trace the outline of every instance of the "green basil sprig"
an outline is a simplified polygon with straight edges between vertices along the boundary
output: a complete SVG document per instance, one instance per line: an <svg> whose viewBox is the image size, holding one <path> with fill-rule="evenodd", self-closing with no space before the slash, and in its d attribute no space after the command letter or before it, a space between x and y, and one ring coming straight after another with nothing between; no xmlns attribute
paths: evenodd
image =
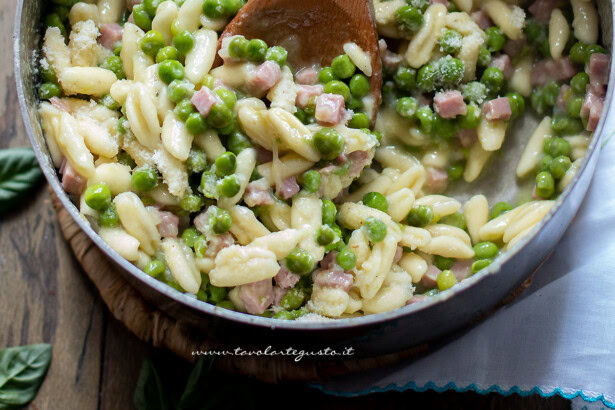
<svg viewBox="0 0 615 410"><path fill-rule="evenodd" d="M0 150L0 212L6 210L41 178L42 174L37 162L33 151L28 148L13 148L11 149Z"/></svg>
<svg viewBox="0 0 615 410"><path fill-rule="evenodd" d="M48 344L31 345L7 348L0 351L0 410L19 409L24 407L30 403L35 397L44 379L52 358L52 346Z"/></svg>

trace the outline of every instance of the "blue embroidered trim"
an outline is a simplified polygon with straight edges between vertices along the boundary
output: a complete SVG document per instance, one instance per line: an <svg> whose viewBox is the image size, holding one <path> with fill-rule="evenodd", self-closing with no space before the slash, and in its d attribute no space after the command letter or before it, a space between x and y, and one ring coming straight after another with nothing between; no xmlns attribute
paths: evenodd
<svg viewBox="0 0 615 410"><path fill-rule="evenodd" d="M450 382L443 387L439 387L433 382L429 382L422 387L417 386L415 382L412 381L403 386L392 383L384 387L373 386L369 388L355 392L343 392L330 390L319 384L309 384L310 387L315 388L326 394L344 397L355 397L377 392L397 391L402 392L410 389L419 392L423 392L431 389L439 393L449 390L453 390L457 392L462 392L473 391L479 394L484 395L495 392L504 396L508 396L514 393L524 396L528 396L534 394L538 394L543 397L551 397L557 394L564 398L569 399L580 397L587 402L595 402L599 400L606 406L615 410L615 402L611 402L605 399L603 394L597 397L588 397L580 390L570 394L564 393L559 387L548 393L544 393L540 387L536 386L528 391L521 390L518 386L514 386L506 391L497 385L493 385L486 389L481 389L474 383L464 387L458 387L455 382Z"/></svg>

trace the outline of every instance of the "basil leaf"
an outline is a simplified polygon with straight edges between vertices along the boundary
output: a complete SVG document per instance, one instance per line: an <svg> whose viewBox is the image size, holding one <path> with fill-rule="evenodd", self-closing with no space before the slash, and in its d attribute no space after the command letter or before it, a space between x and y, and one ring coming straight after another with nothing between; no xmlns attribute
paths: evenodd
<svg viewBox="0 0 615 410"><path fill-rule="evenodd" d="M137 410L170 410L171 408L165 391L165 387L162 382L159 374L152 361L146 358L141 368L133 400Z"/></svg>
<svg viewBox="0 0 615 410"><path fill-rule="evenodd" d="M33 186L41 177L42 173L39 167L32 149L26 148L14 148L10 149L0 150L0 212L6 210L16 200Z"/></svg>
<svg viewBox="0 0 615 410"><path fill-rule="evenodd" d="M24 407L34 399L44 379L52 358L52 346L48 344L37 344L24 346L8 348L0 350L0 409L14 409Z"/></svg>
<svg viewBox="0 0 615 410"><path fill-rule="evenodd" d="M197 408L199 404L206 401L208 391L206 388L208 379L212 369L215 357L216 356L201 356L190 374L184 391L180 399L178 407L180 409L188 409Z"/></svg>

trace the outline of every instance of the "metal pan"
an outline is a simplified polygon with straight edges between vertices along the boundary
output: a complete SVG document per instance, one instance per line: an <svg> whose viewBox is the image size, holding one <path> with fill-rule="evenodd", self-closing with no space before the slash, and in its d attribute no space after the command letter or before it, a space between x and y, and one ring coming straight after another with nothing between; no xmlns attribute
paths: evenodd
<svg viewBox="0 0 615 410"><path fill-rule="evenodd" d="M431 340L459 329L490 309L523 282L556 245L581 205L596 165L601 140L607 136L603 127L613 99L613 84L609 85L603 114L580 170L548 214L533 231L491 265L453 288L423 303L411 305L386 313L357 318L318 322L280 321L238 313L218 308L185 295L152 278L122 258L105 243L79 214L78 210L63 190L50 158L44 139L37 110L37 81L34 69L41 38L39 31L44 0L19 0L16 14L14 40L14 58L18 97L27 132L41 167L52 188L79 226L116 265L130 283L150 302L178 320L210 336L222 336L228 343L288 346L308 346L312 349L322 346L354 346L358 355L376 355L394 352ZM473 186L458 186L452 194L463 200L475 192L483 192L490 201L509 200L528 188L515 179L514 167L537 119L525 118L508 137L501 153ZM613 43L613 9L610 1L598 0L603 42L610 50ZM610 78L614 78L615 65L611 64Z"/></svg>

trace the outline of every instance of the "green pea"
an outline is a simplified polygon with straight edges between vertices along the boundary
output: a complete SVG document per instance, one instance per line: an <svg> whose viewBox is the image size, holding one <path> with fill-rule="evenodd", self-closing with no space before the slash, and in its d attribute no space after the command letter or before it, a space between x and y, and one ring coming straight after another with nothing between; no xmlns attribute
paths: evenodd
<svg viewBox="0 0 615 410"><path fill-rule="evenodd" d="M367 206L372 208L377 209L383 212L387 212L388 208L388 202L386 197L382 194L378 192L369 192L363 196L362 200L363 204Z"/></svg>
<svg viewBox="0 0 615 410"><path fill-rule="evenodd" d="M369 240L374 243L382 241L386 236L387 232L387 228L385 223L378 219L373 217L367 217L363 225L366 234Z"/></svg>
<svg viewBox="0 0 615 410"><path fill-rule="evenodd" d="M480 242L474 245L473 249L475 253L475 259L489 259L493 258L497 255L499 250L497 246L492 242L486 241L484 242Z"/></svg>
<svg viewBox="0 0 615 410"><path fill-rule="evenodd" d="M308 118L303 109L299 107L295 107L297 111L294 114L296 118L300 120L303 124L308 124L307 120Z"/></svg>
<svg viewBox="0 0 615 410"><path fill-rule="evenodd" d="M240 188L240 183L239 178L235 175L229 175L217 181L217 190L220 197L233 197L239 192Z"/></svg>
<svg viewBox="0 0 615 410"><path fill-rule="evenodd" d="M136 25L144 31L149 31L152 27L152 18L146 10L144 4L138 4L133 7L132 15Z"/></svg>
<svg viewBox="0 0 615 410"><path fill-rule="evenodd" d="M324 88L325 93L336 94L343 96L345 101L349 100L350 96L350 90L348 86L343 82L338 80L334 80L326 84Z"/></svg>
<svg viewBox="0 0 615 410"><path fill-rule="evenodd" d="M100 67L111 71L115 74L118 79L124 79L126 78L125 74L123 70L123 64L121 58L118 56L111 56L106 59Z"/></svg>
<svg viewBox="0 0 615 410"><path fill-rule="evenodd" d="M216 128L223 128L231 124L233 120L233 114L231 110L225 104L215 103L211 108L209 114L207 118L207 122L211 127Z"/></svg>
<svg viewBox="0 0 615 410"><path fill-rule="evenodd" d="M493 94L497 94L500 89L502 88L504 80L504 76L502 72L499 68L491 66L486 68L481 78L481 82L486 86L489 93Z"/></svg>
<svg viewBox="0 0 615 410"><path fill-rule="evenodd" d="M448 119L440 117L438 114L435 114L433 129L434 133L444 139L449 139L455 136L457 132L456 121L453 119Z"/></svg>
<svg viewBox="0 0 615 410"><path fill-rule="evenodd" d="M196 295L197 299L201 301L206 302L208 301L208 296L206 290L200 289L199 289Z"/></svg>
<svg viewBox="0 0 615 410"><path fill-rule="evenodd" d="M191 51L194 46L195 40L193 35L187 30L185 30L180 32L173 37L173 44L176 49L180 55L187 55Z"/></svg>
<svg viewBox="0 0 615 410"><path fill-rule="evenodd" d="M430 224L434 218L433 210L429 206L425 205L419 205L412 208L406 218L406 223L410 226L420 227L424 227Z"/></svg>
<svg viewBox="0 0 615 410"><path fill-rule="evenodd" d="M430 134L433 130L433 125L435 117L434 113L429 106L426 105L419 108L416 113L416 118L419 120L421 133L422 132L426 134Z"/></svg>
<svg viewBox="0 0 615 410"><path fill-rule="evenodd" d="M185 121L186 129L193 135L199 135L207 130L207 124L206 119L202 117L200 113L196 112L190 114Z"/></svg>
<svg viewBox="0 0 615 410"><path fill-rule="evenodd" d="M439 72L434 64L429 63L425 65L420 68L417 74L417 85L421 90L426 91L433 91L435 88L435 81L438 76Z"/></svg>
<svg viewBox="0 0 615 410"><path fill-rule="evenodd" d="M54 97L59 97L62 93L60 88L58 84L52 83L42 83L39 89L39 95L42 100L48 100Z"/></svg>
<svg viewBox="0 0 615 410"><path fill-rule="evenodd" d="M453 258L449 258L438 255L434 255L433 259L433 263L438 269L442 270L446 270L451 268L455 261L455 259Z"/></svg>
<svg viewBox="0 0 615 410"><path fill-rule="evenodd" d="M335 224L337 212L337 208L333 202L326 199L322 201L322 223L333 226Z"/></svg>
<svg viewBox="0 0 615 410"><path fill-rule="evenodd" d="M570 155L571 149L570 145L568 141L564 139L559 137L551 138L545 140L543 144L543 149L545 153L551 155L552 157L556 157L561 155L568 156Z"/></svg>
<svg viewBox="0 0 615 410"><path fill-rule="evenodd" d="M573 45L570 51L569 57L570 61L576 64L584 64L586 59L587 52L586 49L587 45L580 41Z"/></svg>
<svg viewBox="0 0 615 410"><path fill-rule="evenodd" d="M497 203L493 205L490 216L490 219L494 219L503 214L513 209L513 207L508 203L503 201L501 202L497 202Z"/></svg>
<svg viewBox="0 0 615 410"><path fill-rule="evenodd" d="M320 188L321 184L321 177L320 173L314 170L309 170L304 173L302 178L303 182L303 189L308 192L313 193L317 192Z"/></svg>
<svg viewBox="0 0 615 410"><path fill-rule="evenodd" d="M375 136L378 142L378 144L380 144L382 140L382 135L379 131L375 130L373 131L371 131L371 135ZM370 130L368 130L364 130L364 132L366 132Z"/></svg>
<svg viewBox="0 0 615 410"><path fill-rule="evenodd" d="M306 295L302 289L296 287L287 291L282 298L280 302L280 306L285 309L290 310L298 309L303 303L306 297Z"/></svg>
<svg viewBox="0 0 615 410"><path fill-rule="evenodd" d="M63 24L61 19L57 13L50 13L52 14L48 14L45 18L45 26L48 27L57 27L60 31L63 36L66 36L66 29L64 24Z"/></svg>
<svg viewBox="0 0 615 410"><path fill-rule="evenodd" d="M459 12L461 11L454 2L449 2L447 9L448 13L452 13Z"/></svg>
<svg viewBox="0 0 615 410"><path fill-rule="evenodd" d="M606 49L601 46L596 44L593 44L586 47L586 55L585 64L588 64L590 60L591 55L595 53L598 53L607 54L607 53Z"/></svg>
<svg viewBox="0 0 615 410"><path fill-rule="evenodd" d="M229 211L213 206L213 209L209 215L208 222L213 232L218 235L226 233L230 228L232 224L232 217Z"/></svg>
<svg viewBox="0 0 615 410"><path fill-rule="evenodd" d="M234 131L228 136L227 143L228 149L232 152L237 155L242 151L252 146L249 140L245 135L238 131Z"/></svg>
<svg viewBox="0 0 615 410"><path fill-rule="evenodd" d="M71 4L69 5L65 5L67 6L60 5L53 7L52 12L58 15L60 19L63 22L67 22L70 11L69 7L73 5Z"/></svg>
<svg viewBox="0 0 615 410"><path fill-rule="evenodd" d="M237 14L241 8L245 4L245 0L226 0L225 7L225 15L230 16Z"/></svg>
<svg viewBox="0 0 615 410"><path fill-rule="evenodd" d="M316 233L316 239L317 243L321 246L327 246L333 243L338 237L336 233L332 227L328 225L321 225Z"/></svg>
<svg viewBox="0 0 615 410"><path fill-rule="evenodd" d="M208 74L203 78L202 85L212 90L215 88L215 79L212 75Z"/></svg>
<svg viewBox="0 0 615 410"><path fill-rule="evenodd" d="M569 157L562 155L553 159L550 164L549 170L554 179L560 179L564 176L566 172L571 166L571 161Z"/></svg>
<svg viewBox="0 0 615 410"><path fill-rule="evenodd" d="M233 109L237 101L237 97L236 94L232 91L226 88L222 87L215 89L215 91L216 95L220 98L229 109Z"/></svg>
<svg viewBox="0 0 615 410"><path fill-rule="evenodd" d="M551 57L549 39L545 37L542 41L538 42L535 46L541 55L548 58Z"/></svg>
<svg viewBox="0 0 615 410"><path fill-rule="evenodd" d="M558 95L559 95L560 87L556 82L551 82L544 86L542 91L543 95L543 99L546 105L550 106L554 106L556 104Z"/></svg>
<svg viewBox="0 0 615 410"><path fill-rule="evenodd" d="M121 41L119 44L114 47L113 52L114 55L116 56L120 56L122 49Z"/></svg>
<svg viewBox="0 0 615 410"><path fill-rule="evenodd" d="M581 116L581 109L584 103L584 98L580 97L575 97L570 99L567 105L567 111L569 116L575 118L580 118Z"/></svg>
<svg viewBox="0 0 615 410"><path fill-rule="evenodd" d="M140 41L140 47L143 52L149 56L153 58L157 55L158 51L164 47L165 43L164 38L161 33L155 30L149 30L143 37Z"/></svg>
<svg viewBox="0 0 615 410"><path fill-rule="evenodd" d="M101 227L113 228L119 226L119 218L114 204L112 203L99 213L99 223Z"/></svg>
<svg viewBox="0 0 615 410"><path fill-rule="evenodd" d="M448 270L444 270L437 276L437 286L440 292L448 289L454 286L457 282L456 278L452 271Z"/></svg>
<svg viewBox="0 0 615 410"><path fill-rule="evenodd" d="M295 318L292 312L290 312L285 310L281 310L276 313L273 316L274 319L283 320L294 320Z"/></svg>
<svg viewBox="0 0 615 410"><path fill-rule="evenodd" d="M508 99L511 107L512 114L511 119L517 118L523 114L525 110L525 101L523 97L518 93L514 92L510 92L505 95Z"/></svg>
<svg viewBox="0 0 615 410"><path fill-rule="evenodd" d="M547 108L547 106L544 101L542 89L534 89L530 97L530 103L535 112L540 115L544 114Z"/></svg>
<svg viewBox="0 0 615 410"><path fill-rule="evenodd" d="M246 53L247 51L247 59L252 62L256 63L260 63L264 61L268 47L266 42L262 40L258 39L253 39L248 42Z"/></svg>
<svg viewBox="0 0 615 410"><path fill-rule="evenodd" d="M492 26L485 29L485 33L487 36L487 47L490 52L497 52L503 49L506 43L506 38L503 32L500 28L496 26Z"/></svg>
<svg viewBox="0 0 615 410"><path fill-rule="evenodd" d="M268 49L266 53L265 60L272 61L276 63L281 67L286 64L288 54L287 50L280 46L273 46Z"/></svg>
<svg viewBox="0 0 615 410"><path fill-rule="evenodd" d="M454 213L446 216L439 221L439 223L454 226L464 230L467 228L464 215L458 212Z"/></svg>
<svg viewBox="0 0 615 410"><path fill-rule="evenodd" d="M546 30L544 25L540 24L533 19L527 19L526 22L525 31L527 39L530 44L534 44L540 41L546 37Z"/></svg>
<svg viewBox="0 0 615 410"><path fill-rule="evenodd" d="M471 268L472 275L490 265L492 261L491 259L481 259L483 260L478 260L472 263Z"/></svg>
<svg viewBox="0 0 615 410"><path fill-rule="evenodd" d="M164 0L144 0L142 4L144 5L145 9L152 18L154 18L156 14L156 11L158 7L162 2Z"/></svg>
<svg viewBox="0 0 615 410"><path fill-rule="evenodd" d="M173 80L169 85L167 89L167 96L173 103L178 103L185 99L190 99L194 93L194 88L193 84L186 80Z"/></svg>
<svg viewBox="0 0 615 410"><path fill-rule="evenodd" d="M341 79L351 78L355 72L356 67L348 55L343 54L338 56L334 58L331 64L331 67L335 76Z"/></svg>
<svg viewBox="0 0 615 410"><path fill-rule="evenodd" d="M366 113L358 112L359 113L354 113L351 119L348 123L348 127L350 128L357 129L361 129L368 128L370 123L369 118Z"/></svg>
<svg viewBox="0 0 615 410"><path fill-rule="evenodd" d="M315 97L311 97L309 100L308 104L304 109L305 114L309 116L314 116L315 114Z"/></svg>
<svg viewBox="0 0 615 410"><path fill-rule="evenodd" d="M457 164L452 164L447 167L447 172L448 176L451 180L456 181L460 179L463 175L464 171L464 167L465 168L463 163L455 163Z"/></svg>
<svg viewBox="0 0 615 410"><path fill-rule="evenodd" d="M463 39L463 37L458 31L450 29L444 29L441 34L438 41L440 45L443 52L447 54L456 54L460 51Z"/></svg>
<svg viewBox="0 0 615 410"><path fill-rule="evenodd" d="M202 8L204 14L209 17L215 19L225 16L226 10L225 4L225 0L204 0Z"/></svg>
<svg viewBox="0 0 615 410"><path fill-rule="evenodd" d="M336 257L336 261L339 266L346 271L353 269L356 265L356 256L352 250L348 248L344 248L344 249L340 251Z"/></svg>
<svg viewBox="0 0 615 410"><path fill-rule="evenodd" d="M117 155L117 159L120 164L126 165L130 167L131 169L135 167L136 165L135 161L134 160L127 152L123 151L122 151Z"/></svg>
<svg viewBox="0 0 615 410"><path fill-rule="evenodd" d="M201 235L201 233L194 227L190 227L188 228L187 228L182 232L181 237L185 244L189 247L194 247L196 241Z"/></svg>
<svg viewBox="0 0 615 410"><path fill-rule="evenodd" d="M467 110L466 114L458 117L457 122L458 126L463 129L473 129L479 126L482 115L481 109L475 104L472 103L467 105Z"/></svg>
<svg viewBox="0 0 615 410"><path fill-rule="evenodd" d="M542 198L547 199L551 197L554 193L555 189L554 183L554 179L550 172L544 171L539 173L536 177L536 194Z"/></svg>
<svg viewBox="0 0 615 410"><path fill-rule="evenodd" d="M226 288L222 287L218 287L211 284L208 284L208 299L210 303L215 304L222 302L227 296L228 293Z"/></svg>
<svg viewBox="0 0 615 410"><path fill-rule="evenodd" d="M145 273L155 278L157 278L161 277L164 273L166 269L165 263L160 260L155 259L153 260L152 260L146 265L144 269L143 269Z"/></svg>
<svg viewBox="0 0 615 410"><path fill-rule="evenodd" d="M238 128L238 124L235 116L233 116L231 121L227 126L220 128L217 129L217 131L220 135L227 136L231 134L233 132Z"/></svg>
<svg viewBox="0 0 615 410"><path fill-rule="evenodd" d="M413 97L404 97L399 99L396 108L398 114L405 118L414 118L416 114L418 107L418 101Z"/></svg>
<svg viewBox="0 0 615 410"><path fill-rule="evenodd" d="M153 168L149 166L144 166L133 170L131 178L132 187L137 191L145 192L154 189L158 184L158 172Z"/></svg>
<svg viewBox="0 0 615 410"><path fill-rule="evenodd" d="M103 106L110 110L114 111L119 109L120 107L119 103L114 100L109 94L106 94L100 101Z"/></svg>
<svg viewBox="0 0 615 410"><path fill-rule="evenodd" d="M482 82L473 81L463 86L462 90L462 94L465 100L469 103L474 103L480 106L487 96L487 87Z"/></svg>
<svg viewBox="0 0 615 410"><path fill-rule="evenodd" d="M440 77L444 84L451 85L456 85L462 80L464 72L464 64L459 59L449 56L439 60L439 69Z"/></svg>
<svg viewBox="0 0 615 410"><path fill-rule="evenodd" d="M332 160L339 156L344 151L344 138L334 129L325 127L316 132L313 137L313 142L316 148L320 153L323 159L328 160Z"/></svg>
<svg viewBox="0 0 615 410"><path fill-rule="evenodd" d="M573 91L577 94L585 94L587 85L589 84L589 78L588 74L584 72L580 72L575 75L570 81L570 85Z"/></svg>
<svg viewBox="0 0 615 410"><path fill-rule="evenodd" d="M558 135L573 135L581 133L584 129L583 125L580 119L576 118L572 118L565 115L565 114L558 113L553 116L551 123L551 127L554 132Z"/></svg>
<svg viewBox="0 0 615 410"><path fill-rule="evenodd" d="M228 48L228 52L230 56L234 58L243 59L247 57L247 49L249 42L248 40L241 36L235 36L229 43Z"/></svg>
<svg viewBox="0 0 615 410"><path fill-rule="evenodd" d="M221 308L234 311L236 309L232 301L228 300L223 300L223 301L216 303L215 306Z"/></svg>
<svg viewBox="0 0 615 410"><path fill-rule="evenodd" d="M177 103L176 107L174 108L174 112L178 117L182 121L186 122L190 115L196 112L195 108L189 99L185 99Z"/></svg>
<svg viewBox="0 0 615 410"><path fill-rule="evenodd" d="M400 66L396 71L393 78L396 86L401 90L409 92L413 91L415 89L417 80L417 73L415 69L405 66Z"/></svg>
<svg viewBox="0 0 615 410"><path fill-rule="evenodd" d="M553 157L549 155L545 155L540 161L538 165L537 164L536 172L538 173L544 171L550 171L550 167L552 160L553 162Z"/></svg>
<svg viewBox="0 0 615 410"><path fill-rule="evenodd" d="M201 150L197 148L193 148L190 152L188 159L186 161L186 165L190 173L199 173L204 171L207 167L207 157L205 153Z"/></svg>
<svg viewBox="0 0 615 410"><path fill-rule="evenodd" d="M121 135L125 135L126 133L127 128L129 125L129 123L126 117L124 116L122 116L118 121L118 131Z"/></svg>
<svg viewBox="0 0 615 410"><path fill-rule="evenodd" d="M194 248L196 257L201 258L205 257L206 256L206 252L208 248L207 239L204 235L200 235L195 241L194 244Z"/></svg>
<svg viewBox="0 0 615 410"><path fill-rule="evenodd" d="M165 60L159 64L158 69L158 73L161 80L167 84L170 84L174 80L182 80L184 77L184 67L179 61L175 60Z"/></svg>
<svg viewBox="0 0 615 410"><path fill-rule="evenodd" d="M338 80L331 67L325 67L320 70L318 77L319 82L323 84L327 84L331 81Z"/></svg>
<svg viewBox="0 0 615 410"><path fill-rule="evenodd" d="M299 274L306 274L312 271L314 264L314 260L312 256L306 251L300 248L295 248L286 258L286 265L290 271Z"/></svg>
<svg viewBox="0 0 615 410"><path fill-rule="evenodd" d="M237 166L237 162L236 155L232 152L227 151L218 156L215 161L216 171L216 176L221 177L233 174L236 170Z"/></svg>
<svg viewBox="0 0 615 410"><path fill-rule="evenodd" d="M488 67L491 62L492 58L490 51L485 47L481 46L479 50L479 55L477 61L477 65L480 67Z"/></svg>
<svg viewBox="0 0 615 410"><path fill-rule="evenodd" d="M185 211L193 213L200 211L204 204L204 200L202 196L192 194L188 194L181 198L180 203L180 207Z"/></svg>
<svg viewBox="0 0 615 410"><path fill-rule="evenodd" d="M415 8L411 6L407 5L408 6L403 6L396 10L395 15L397 23L401 30L406 31L412 33L417 32L421 27L423 23L423 17L420 11Z"/></svg>
<svg viewBox="0 0 615 410"><path fill-rule="evenodd" d="M46 59L44 59L44 64L42 60L41 63L39 70L41 75L42 82L46 83L52 83L57 84L58 81L56 73L52 66L48 63Z"/></svg>
<svg viewBox="0 0 615 410"><path fill-rule="evenodd" d="M361 74L356 74L352 76L352 77L349 83L350 92L354 96L358 98L362 98L368 94L370 89L370 84L368 79L365 75Z"/></svg>
<svg viewBox="0 0 615 410"><path fill-rule="evenodd" d="M111 201L111 192L109 188L106 184L102 183L97 183L89 186L85 191L84 196L86 204L91 208L98 211L102 211L106 209L110 205Z"/></svg>

